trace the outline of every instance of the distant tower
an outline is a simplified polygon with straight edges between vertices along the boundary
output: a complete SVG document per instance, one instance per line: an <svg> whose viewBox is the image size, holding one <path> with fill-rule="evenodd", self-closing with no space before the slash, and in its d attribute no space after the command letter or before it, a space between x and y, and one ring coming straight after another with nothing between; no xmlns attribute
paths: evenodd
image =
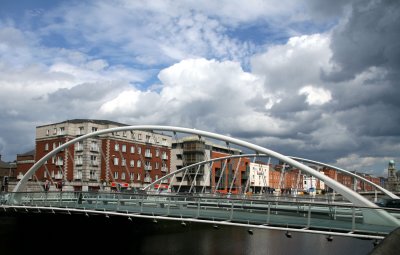
<svg viewBox="0 0 400 255"><path fill-rule="evenodd" d="M400 187L399 182L399 178L398 178L395 166L395 164L394 160L390 160L388 164L388 189L391 191L400 191L398 190Z"/></svg>

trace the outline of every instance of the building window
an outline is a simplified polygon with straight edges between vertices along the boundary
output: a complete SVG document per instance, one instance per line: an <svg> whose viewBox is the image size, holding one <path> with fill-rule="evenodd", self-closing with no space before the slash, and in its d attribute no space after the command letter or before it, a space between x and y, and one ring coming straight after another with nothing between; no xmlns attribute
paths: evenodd
<svg viewBox="0 0 400 255"><path fill-rule="evenodd" d="M137 175L137 180L140 181L141 179L141 174L139 172Z"/></svg>
<svg viewBox="0 0 400 255"><path fill-rule="evenodd" d="M75 151L82 151L83 149L83 141L78 141L80 142L75 143Z"/></svg>
<svg viewBox="0 0 400 255"><path fill-rule="evenodd" d="M152 157L151 150L149 149L145 149L145 157Z"/></svg>
<svg viewBox="0 0 400 255"><path fill-rule="evenodd" d="M138 154L141 154L141 150L142 151L140 146L139 148L138 146Z"/></svg>
<svg viewBox="0 0 400 255"><path fill-rule="evenodd" d="M135 139L135 133L132 132L131 135L131 137L134 141Z"/></svg>
<svg viewBox="0 0 400 255"><path fill-rule="evenodd" d="M84 127L79 127L79 131L78 134L80 135L84 135L85 134Z"/></svg>
<svg viewBox="0 0 400 255"><path fill-rule="evenodd" d="M122 166L126 166L126 159L122 158L121 163Z"/></svg>
<svg viewBox="0 0 400 255"><path fill-rule="evenodd" d="M134 154L135 152L135 148L136 147L132 146L130 148L130 153Z"/></svg>
<svg viewBox="0 0 400 255"><path fill-rule="evenodd" d="M130 160L130 167L134 167L134 160Z"/></svg>
<svg viewBox="0 0 400 255"><path fill-rule="evenodd" d="M127 145L123 144L121 150L123 151L121 152L126 152L126 146Z"/></svg>
<svg viewBox="0 0 400 255"><path fill-rule="evenodd" d="M96 127L92 127L92 132L94 132L98 131L98 128Z"/></svg>
<svg viewBox="0 0 400 255"><path fill-rule="evenodd" d="M47 171L44 171L44 178L47 178Z"/></svg>
<svg viewBox="0 0 400 255"><path fill-rule="evenodd" d="M95 152L99 151L99 149L98 145L96 141L92 141L91 144L90 150L93 151L97 151Z"/></svg>
<svg viewBox="0 0 400 255"><path fill-rule="evenodd" d="M137 162L137 167L141 167L141 161L139 159Z"/></svg>
<svg viewBox="0 0 400 255"><path fill-rule="evenodd" d="M114 149L115 151L119 151L119 144L115 144Z"/></svg>
<svg viewBox="0 0 400 255"><path fill-rule="evenodd" d="M130 175L130 180L132 180L133 182L134 178L134 173L131 172Z"/></svg>
<svg viewBox="0 0 400 255"><path fill-rule="evenodd" d="M155 153L156 151L156 157L159 157L160 152L159 149L156 149Z"/></svg>
<svg viewBox="0 0 400 255"><path fill-rule="evenodd" d="M125 172L122 172L121 175L121 179L124 180L125 180Z"/></svg>
<svg viewBox="0 0 400 255"><path fill-rule="evenodd" d="M123 131L123 137L127 137L126 131Z"/></svg>
<svg viewBox="0 0 400 255"><path fill-rule="evenodd" d="M56 144L57 143L53 142L53 150L56 149Z"/></svg>
<svg viewBox="0 0 400 255"><path fill-rule="evenodd" d="M59 130L59 135L64 135L65 133L65 128L64 127L60 127Z"/></svg>
<svg viewBox="0 0 400 255"><path fill-rule="evenodd" d="M114 172L114 179L118 179L118 172Z"/></svg>
<svg viewBox="0 0 400 255"><path fill-rule="evenodd" d="M138 136L138 140L141 140L142 138L142 134L139 133Z"/></svg>
<svg viewBox="0 0 400 255"><path fill-rule="evenodd" d="M114 160L114 165L118 165L119 163L119 158L115 157Z"/></svg>
<svg viewBox="0 0 400 255"><path fill-rule="evenodd" d="M48 151L49 149L49 144L47 142L45 145L45 151Z"/></svg>
<svg viewBox="0 0 400 255"><path fill-rule="evenodd" d="M48 128L46 131L46 136L49 136L50 132L50 130Z"/></svg>
<svg viewBox="0 0 400 255"><path fill-rule="evenodd" d="M98 166L97 156L96 155L92 155L90 156L91 158L91 165L94 166Z"/></svg>
<svg viewBox="0 0 400 255"><path fill-rule="evenodd" d="M54 128L53 131L53 135L56 135L57 133L57 128Z"/></svg>
<svg viewBox="0 0 400 255"><path fill-rule="evenodd" d="M82 155L78 155L75 162L76 165L82 165L83 163L83 156Z"/></svg>
<svg viewBox="0 0 400 255"><path fill-rule="evenodd" d="M159 162L155 162L155 169L159 169Z"/></svg>
<svg viewBox="0 0 400 255"><path fill-rule="evenodd" d="M93 179L97 179L97 175L95 170L90 170L90 179L95 180Z"/></svg>

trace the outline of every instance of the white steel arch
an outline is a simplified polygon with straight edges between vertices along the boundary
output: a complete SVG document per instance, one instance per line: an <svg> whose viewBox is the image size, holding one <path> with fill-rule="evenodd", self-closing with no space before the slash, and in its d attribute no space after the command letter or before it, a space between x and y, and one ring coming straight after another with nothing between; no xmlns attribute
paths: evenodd
<svg viewBox="0 0 400 255"><path fill-rule="evenodd" d="M138 125L136 126L128 126L112 128L101 130L84 135L71 140L62 145L50 152L33 165L22 178L18 183L12 192L20 192L25 186L30 177L49 159L58 152L79 141L92 137L114 132L137 130L154 131L152 130L177 132L197 135L219 140L234 144L274 157L307 173L325 182L329 186L357 206L366 207L379 207L364 197L345 186L309 167L289 157L274 151L251 143L227 136L205 131L180 127L170 126L144 125ZM395 224L396 226L400 226L400 222L396 218L382 210L375 210L382 218L381 218L375 213L370 214L369 221L378 222L382 224Z"/></svg>

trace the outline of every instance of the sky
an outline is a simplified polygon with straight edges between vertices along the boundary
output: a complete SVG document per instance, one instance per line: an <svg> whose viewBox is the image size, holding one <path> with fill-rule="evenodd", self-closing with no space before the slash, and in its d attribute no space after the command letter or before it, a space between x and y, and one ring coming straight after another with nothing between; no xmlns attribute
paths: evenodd
<svg viewBox="0 0 400 255"><path fill-rule="evenodd" d="M132 125L168 125L193 128L227 135L260 145L283 154L312 159L344 168L386 177L387 162L392 159L400 163L400 1L392 0L264 0L179 1L165 0L100 0L96 1L52 0L0 0L0 152L3 161L14 161L17 154L34 149L35 127L76 118L105 119Z"/></svg>

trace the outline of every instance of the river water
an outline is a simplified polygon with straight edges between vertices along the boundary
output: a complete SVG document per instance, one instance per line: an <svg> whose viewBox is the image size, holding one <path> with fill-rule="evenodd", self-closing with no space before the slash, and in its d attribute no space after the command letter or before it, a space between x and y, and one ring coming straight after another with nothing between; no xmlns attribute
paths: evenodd
<svg viewBox="0 0 400 255"><path fill-rule="evenodd" d="M292 233L292 238L287 238L284 232L280 231L253 229L253 235L249 234L246 228L222 226L215 230L210 224L189 223L184 227L179 222L167 221L159 221L155 223L150 220L136 219L130 222L127 218L98 216L38 214L34 215L18 214L0 215L0 254L88 254L186 254L190 255L201 254L224 254L228 255L245 254L269 254L300 255L321 254L360 255L368 254L373 248L373 241L352 238L334 237L333 242L328 242L324 235Z"/></svg>

